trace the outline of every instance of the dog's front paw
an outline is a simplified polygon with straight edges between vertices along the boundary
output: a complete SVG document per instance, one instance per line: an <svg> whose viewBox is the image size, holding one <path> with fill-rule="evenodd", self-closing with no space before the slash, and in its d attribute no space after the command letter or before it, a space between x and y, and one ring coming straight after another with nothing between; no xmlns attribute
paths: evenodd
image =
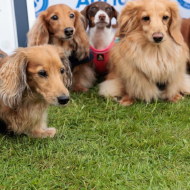
<svg viewBox="0 0 190 190"><path fill-rule="evenodd" d="M53 138L55 135L57 131L55 128L47 128L47 130L46 128L42 134L42 138L47 138L48 137Z"/></svg>
<svg viewBox="0 0 190 190"><path fill-rule="evenodd" d="M134 99L129 97L128 95L124 95L120 101L120 105L124 106L128 106L133 104L134 103Z"/></svg>
<svg viewBox="0 0 190 190"><path fill-rule="evenodd" d="M179 101L179 100L184 98L181 94L177 93L174 97L172 97L170 101L175 103Z"/></svg>
<svg viewBox="0 0 190 190"><path fill-rule="evenodd" d="M55 135L57 131L55 128L48 128L44 129L40 128L41 129L36 129L33 131L31 136L35 138L47 138L48 137L53 138Z"/></svg>

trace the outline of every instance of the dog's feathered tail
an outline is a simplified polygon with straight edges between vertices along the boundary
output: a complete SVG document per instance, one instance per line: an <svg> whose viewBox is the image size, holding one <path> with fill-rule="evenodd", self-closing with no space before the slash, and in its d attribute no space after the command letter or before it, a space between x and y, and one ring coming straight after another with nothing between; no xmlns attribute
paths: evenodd
<svg viewBox="0 0 190 190"><path fill-rule="evenodd" d="M100 84L99 93L100 96L109 97L118 97L124 95L124 88L123 84L121 80L117 78L111 80L107 80L103 82Z"/></svg>

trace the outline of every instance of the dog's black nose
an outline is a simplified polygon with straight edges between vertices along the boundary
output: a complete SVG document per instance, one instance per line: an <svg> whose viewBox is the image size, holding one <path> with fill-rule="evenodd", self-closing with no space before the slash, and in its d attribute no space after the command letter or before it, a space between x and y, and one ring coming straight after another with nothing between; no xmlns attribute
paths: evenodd
<svg viewBox="0 0 190 190"><path fill-rule="evenodd" d="M73 35L73 28L71 27L67 27L69 28L65 28L64 31L64 32L66 36L70 36Z"/></svg>
<svg viewBox="0 0 190 190"><path fill-rule="evenodd" d="M156 43L158 43L162 41L163 37L155 37L153 38Z"/></svg>
<svg viewBox="0 0 190 190"><path fill-rule="evenodd" d="M69 101L69 96L61 96L57 98L59 103L59 104L63 105L68 103Z"/></svg>
<svg viewBox="0 0 190 190"><path fill-rule="evenodd" d="M157 32L152 35L154 40L154 42L158 43L162 41L163 37L163 34L159 32Z"/></svg>

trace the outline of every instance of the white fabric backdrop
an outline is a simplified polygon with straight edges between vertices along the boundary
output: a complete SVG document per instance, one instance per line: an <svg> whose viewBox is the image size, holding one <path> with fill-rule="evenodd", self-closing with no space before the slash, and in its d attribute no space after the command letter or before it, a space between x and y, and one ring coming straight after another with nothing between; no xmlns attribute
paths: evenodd
<svg viewBox="0 0 190 190"><path fill-rule="evenodd" d="M14 14L14 4L17 3L17 0L0 0L0 25L3 26L0 30L0 49L1 49L7 53L10 54L14 49L18 47L17 36L15 19ZM29 25L31 27L35 20L35 12L37 17L41 11L45 10L50 6L56 4L66 4L72 8L80 11L87 5L93 2L99 0L26 0L27 2L28 15ZM181 16L185 18L190 18L190 0L172 0L178 2L180 9ZM106 2L110 4L116 8L116 10L120 12L124 5L128 0L100 0ZM35 6L35 11L34 9Z"/></svg>
<svg viewBox="0 0 190 190"><path fill-rule="evenodd" d="M117 11L120 11L126 2L130 0L34 0L35 4L36 16L38 16L39 12L43 11L43 10L47 9L47 7L52 5L59 4L66 4L71 7L71 8L76 9L80 11L87 5L93 2L98 1L104 1L110 4L115 7ZM190 0L174 0L172 1L177 1L179 5L180 9L181 16L185 18L190 18Z"/></svg>
<svg viewBox="0 0 190 190"><path fill-rule="evenodd" d="M0 34L0 49L1 49L7 53L9 53L13 51L18 45L17 39L16 24L16 23L14 15L14 11L13 0L4 0L6 1L1 0L0 3L0 27L1 25Z"/></svg>

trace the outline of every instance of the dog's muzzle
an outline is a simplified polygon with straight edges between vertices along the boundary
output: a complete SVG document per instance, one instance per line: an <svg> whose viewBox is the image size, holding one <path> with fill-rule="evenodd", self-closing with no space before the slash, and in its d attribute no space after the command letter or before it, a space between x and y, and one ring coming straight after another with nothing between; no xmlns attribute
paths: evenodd
<svg viewBox="0 0 190 190"><path fill-rule="evenodd" d="M163 36L164 37L162 33L158 32L157 32L152 35L152 36L154 40L155 43L159 43L163 40Z"/></svg>
<svg viewBox="0 0 190 190"><path fill-rule="evenodd" d="M65 28L64 31L65 35L68 37L72 36L74 31L72 27L67 27L69 28Z"/></svg>

